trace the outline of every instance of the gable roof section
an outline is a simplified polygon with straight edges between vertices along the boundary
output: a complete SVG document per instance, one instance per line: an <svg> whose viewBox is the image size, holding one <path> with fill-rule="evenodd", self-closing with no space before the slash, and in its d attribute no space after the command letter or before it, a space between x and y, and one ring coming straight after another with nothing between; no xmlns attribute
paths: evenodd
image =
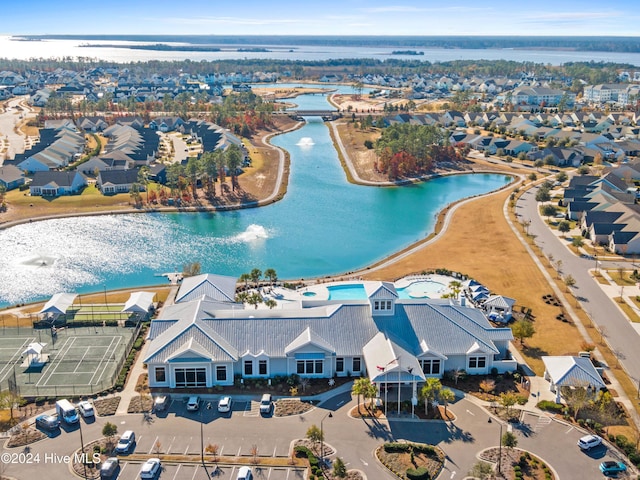
<svg viewBox="0 0 640 480"><path fill-rule="evenodd" d="M201 300L195 302L190 306L191 316L177 322L159 334L151 344L145 362L165 362L188 350L192 350L212 361L237 361L239 355L236 349L220 335L203 322L199 317L202 305L205 301ZM195 346L196 343L205 350Z"/></svg>
<svg viewBox="0 0 640 480"><path fill-rule="evenodd" d="M368 299L381 299L398 298L398 295L394 286L392 282L365 282L364 285L365 291Z"/></svg>
<svg viewBox="0 0 640 480"><path fill-rule="evenodd" d="M604 388L605 384L593 365L589 358L566 356L543 356L542 359L546 370L555 385L560 386L586 387L590 385L593 387Z"/></svg>
<svg viewBox="0 0 640 480"><path fill-rule="evenodd" d="M389 336L382 332L378 332L362 349L366 367L372 382L387 381L412 381L418 379L424 381L424 374L415 356Z"/></svg>
<svg viewBox="0 0 640 480"><path fill-rule="evenodd" d="M236 279L235 277L210 274L204 274L185 278L184 279L176 297L176 303L189 301L204 295L210 298L218 301L235 302Z"/></svg>
<svg viewBox="0 0 640 480"><path fill-rule="evenodd" d="M316 333L311 331L310 327L307 327L300 335L286 346L284 350L285 355L288 355L303 347L311 345L317 347L330 353L335 353L335 351L331 344L327 342Z"/></svg>

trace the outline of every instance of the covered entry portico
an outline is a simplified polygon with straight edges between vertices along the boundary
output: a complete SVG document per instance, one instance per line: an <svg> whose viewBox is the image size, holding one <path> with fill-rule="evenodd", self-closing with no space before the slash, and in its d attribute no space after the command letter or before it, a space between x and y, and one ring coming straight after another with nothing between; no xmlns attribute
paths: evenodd
<svg viewBox="0 0 640 480"><path fill-rule="evenodd" d="M397 414L400 415L402 385L411 384L412 417L418 400L417 391L417 382L425 382L425 376L416 357L381 331L363 348L363 352L368 374L371 382L375 384L378 390L378 398L382 398L381 393L384 393L384 400L385 417L388 413L389 386L394 384L397 389Z"/></svg>

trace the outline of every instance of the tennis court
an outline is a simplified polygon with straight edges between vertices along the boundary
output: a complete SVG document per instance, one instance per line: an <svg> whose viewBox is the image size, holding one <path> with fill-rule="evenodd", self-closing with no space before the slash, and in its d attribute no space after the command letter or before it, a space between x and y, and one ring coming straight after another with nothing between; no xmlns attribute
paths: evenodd
<svg viewBox="0 0 640 480"><path fill-rule="evenodd" d="M131 346L136 328L132 327L93 327L86 327L49 329L2 329L0 336L0 385L3 389L13 382L17 385L21 396L37 396L78 395L96 393L112 386ZM35 343L44 344L39 359L41 364L30 363L29 355L25 355L25 351Z"/></svg>

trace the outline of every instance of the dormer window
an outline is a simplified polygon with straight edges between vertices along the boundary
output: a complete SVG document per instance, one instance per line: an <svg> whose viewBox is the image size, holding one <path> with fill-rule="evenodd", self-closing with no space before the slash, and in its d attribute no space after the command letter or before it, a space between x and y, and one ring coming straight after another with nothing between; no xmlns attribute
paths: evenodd
<svg viewBox="0 0 640 480"><path fill-rule="evenodd" d="M391 314L393 309L393 304L392 300L374 300L373 303L373 311L376 312L382 313Z"/></svg>

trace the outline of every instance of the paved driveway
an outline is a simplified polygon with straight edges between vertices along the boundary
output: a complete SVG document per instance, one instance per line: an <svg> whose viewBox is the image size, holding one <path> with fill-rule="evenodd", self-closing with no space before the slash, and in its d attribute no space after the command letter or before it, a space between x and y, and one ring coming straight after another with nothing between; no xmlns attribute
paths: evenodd
<svg viewBox="0 0 640 480"><path fill-rule="evenodd" d="M216 444L221 455L237 456L249 461L255 446L260 457L287 457L294 439L304 438L309 427L322 424L326 442L337 451L348 467L362 470L370 480L393 478L379 463L374 456L375 449L384 442L400 439L437 444L445 451L447 458L441 479L464 478L477 460L477 454L483 449L498 445L501 425L495 420L488 424L489 413L471 400L459 399L449 407L458 418L453 422L431 421L416 421L406 418L383 421L350 418L347 414L355 404L348 393L334 398L304 415L281 418L247 415L239 402L230 416L222 416L214 410L203 410L202 443L200 413L187 413L182 403L174 404L164 418L152 417L149 422L141 415L98 417L94 423L81 423L85 444L100 437L103 425L108 421L115 424L120 432L130 429L136 431L135 453L154 455L158 453L194 454L196 463L180 465L166 461L160 479L181 479L204 478L203 466L196 464L202 445ZM529 450L541 457L558 472L561 480L599 478L598 463L604 459L614 458L606 446L584 455L575 444L584 433L570 426L526 413L522 424L512 427L518 439L518 446ZM30 464L8 462L3 473L21 479L40 477L55 480L69 478L68 465L61 459L80 447L80 433L77 427L61 431L56 437L32 444L30 454L40 454L40 461ZM256 477L274 480L303 478L300 470L283 467L269 468L264 466ZM120 479L136 479L142 462L134 461L122 455ZM223 467L218 478L234 478L234 467ZM4 450L0 446L0 452L19 453L22 449ZM504 432L509 426L503 425Z"/></svg>

